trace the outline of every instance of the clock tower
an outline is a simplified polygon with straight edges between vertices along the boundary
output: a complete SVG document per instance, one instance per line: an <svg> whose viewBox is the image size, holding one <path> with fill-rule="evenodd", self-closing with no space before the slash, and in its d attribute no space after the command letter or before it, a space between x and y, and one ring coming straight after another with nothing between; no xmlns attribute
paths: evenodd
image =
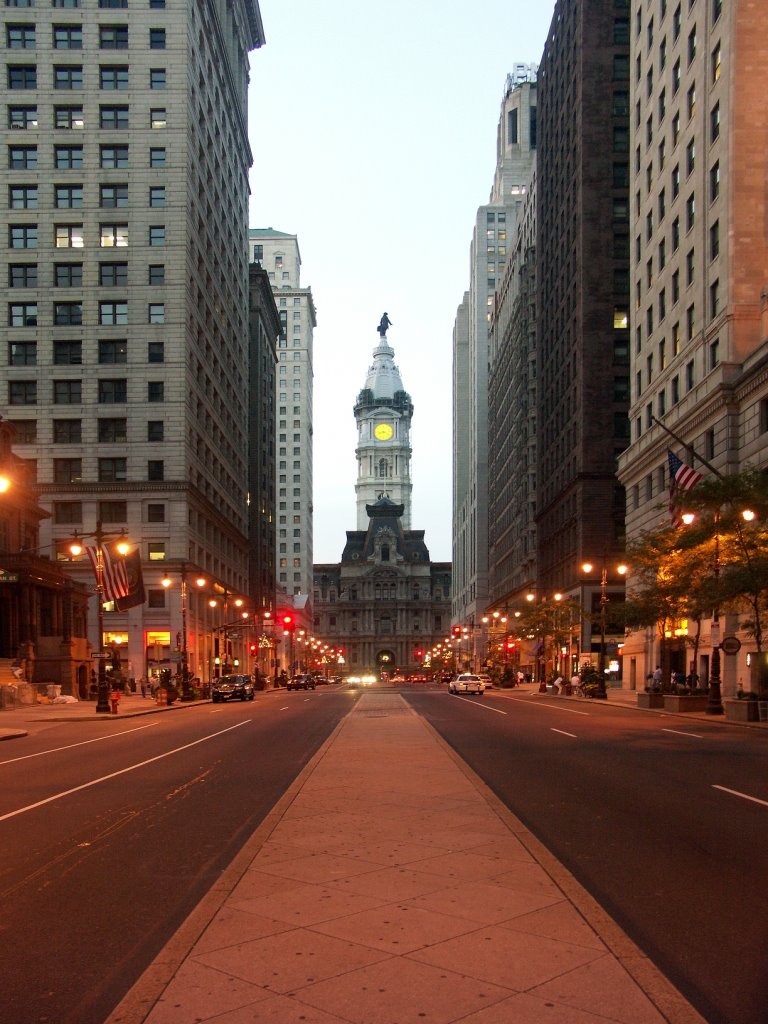
<svg viewBox="0 0 768 1024"><path fill-rule="evenodd" d="M359 393L354 409L358 434L356 452L358 471L356 484L357 530L368 530L369 516L365 506L373 506L381 497L403 506L402 528L409 531L411 522L411 493L410 462L411 458L410 429L413 407L410 396L404 391L398 368L394 362L394 351L387 341L387 329L391 324L385 312L378 329L379 337L363 388Z"/></svg>

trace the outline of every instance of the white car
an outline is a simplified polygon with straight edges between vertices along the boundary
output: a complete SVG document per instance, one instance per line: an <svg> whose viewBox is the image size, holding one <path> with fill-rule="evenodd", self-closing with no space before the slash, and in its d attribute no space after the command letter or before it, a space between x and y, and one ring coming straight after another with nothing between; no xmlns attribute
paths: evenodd
<svg viewBox="0 0 768 1024"><path fill-rule="evenodd" d="M462 673L451 679L448 687L449 693L455 694L464 693L471 693L479 695L483 695L485 690L485 685L481 677L477 675L468 673Z"/></svg>
<svg viewBox="0 0 768 1024"><path fill-rule="evenodd" d="M493 681L491 677L482 673L479 678L483 681L485 689L493 688Z"/></svg>

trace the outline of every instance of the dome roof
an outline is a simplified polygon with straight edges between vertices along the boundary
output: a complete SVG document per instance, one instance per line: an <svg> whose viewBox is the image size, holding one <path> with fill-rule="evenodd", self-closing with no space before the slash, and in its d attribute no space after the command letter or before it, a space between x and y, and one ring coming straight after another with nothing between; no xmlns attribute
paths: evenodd
<svg viewBox="0 0 768 1024"><path fill-rule="evenodd" d="M394 353L385 336L380 336L377 344L373 352L373 362L369 367L364 388L371 391L374 399L393 399L396 394L404 390L399 370L394 362Z"/></svg>

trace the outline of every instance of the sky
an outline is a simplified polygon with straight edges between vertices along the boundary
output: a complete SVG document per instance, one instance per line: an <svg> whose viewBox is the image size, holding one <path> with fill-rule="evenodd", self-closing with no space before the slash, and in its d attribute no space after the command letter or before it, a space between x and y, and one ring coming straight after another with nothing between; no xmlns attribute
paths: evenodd
<svg viewBox="0 0 768 1024"><path fill-rule="evenodd" d="M432 561L451 561L452 461L452 332L457 309L469 284L469 250L477 208L488 201L495 167L497 126L506 76L515 63L539 63L555 0L479 0L469 3L440 0L392 0L374 4L351 0L259 0L267 44L250 55L249 130L252 151L250 227L269 227L297 235L302 259L301 285L311 288L317 312L314 347L314 562L339 562L348 530L355 530L356 428L353 409L379 338L376 328L385 310L393 323L387 334L404 384L414 403L412 427L412 529L423 529Z"/></svg>

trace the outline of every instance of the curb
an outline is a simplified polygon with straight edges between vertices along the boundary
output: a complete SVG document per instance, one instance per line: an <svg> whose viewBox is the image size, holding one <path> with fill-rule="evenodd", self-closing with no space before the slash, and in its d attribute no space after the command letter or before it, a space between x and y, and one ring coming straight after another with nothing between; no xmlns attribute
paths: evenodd
<svg viewBox="0 0 768 1024"><path fill-rule="evenodd" d="M0 741L21 738L27 736L28 732L24 730L6 729L0 729Z"/></svg>

